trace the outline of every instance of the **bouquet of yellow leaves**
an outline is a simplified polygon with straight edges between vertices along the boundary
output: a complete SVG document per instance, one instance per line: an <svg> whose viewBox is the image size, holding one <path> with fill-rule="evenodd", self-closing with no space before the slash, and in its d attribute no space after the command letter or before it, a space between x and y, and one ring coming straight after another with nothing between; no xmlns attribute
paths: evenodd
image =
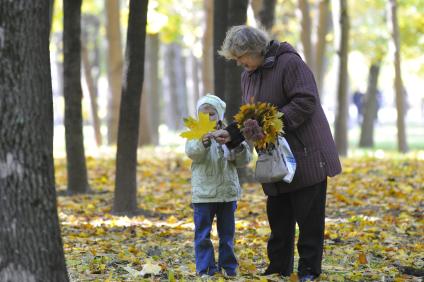
<svg viewBox="0 0 424 282"><path fill-rule="evenodd" d="M185 125L189 130L186 131L181 133L180 136L189 140L197 139L201 139L204 135L214 130L215 130L216 125L216 121L210 121L209 116L208 114L200 112L199 115L199 119L197 120L192 117L184 118L184 123Z"/></svg>
<svg viewBox="0 0 424 282"><path fill-rule="evenodd" d="M270 144L276 145L277 139L279 134L284 132L282 118L283 113L279 112L276 107L269 103L261 102L256 103L251 103L241 106L240 111L233 117L237 123L239 128L246 139L253 141L255 147L262 150L267 149Z"/></svg>

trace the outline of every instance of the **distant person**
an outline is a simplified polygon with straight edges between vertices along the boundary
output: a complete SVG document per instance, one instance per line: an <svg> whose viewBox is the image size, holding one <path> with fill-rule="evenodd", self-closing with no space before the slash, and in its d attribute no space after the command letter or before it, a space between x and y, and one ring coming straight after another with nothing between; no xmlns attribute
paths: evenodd
<svg viewBox="0 0 424 282"><path fill-rule="evenodd" d="M363 93L358 90L356 90L353 95L352 100L357 109L357 119L358 123L361 123L363 119L364 111L363 113L364 95L365 97L364 93Z"/></svg>
<svg viewBox="0 0 424 282"><path fill-rule="evenodd" d="M251 156L249 145L244 141L230 151L226 145L221 145L214 140L211 134L207 134L200 140L191 140L187 141L185 149L187 155L193 162L191 167L192 173L192 201L194 210L195 240L194 246L195 250L196 271L199 276L212 276L216 273L223 271L225 276L236 276L238 264L234 251L235 221L234 215L241 192L236 167L243 166L249 163ZM208 113L210 120L217 121L217 129L221 128L226 105L219 97L212 95L206 95L197 101L197 112ZM215 215L217 219L217 227L219 238L219 253L218 264L216 264L213 247L210 237L213 222Z"/></svg>

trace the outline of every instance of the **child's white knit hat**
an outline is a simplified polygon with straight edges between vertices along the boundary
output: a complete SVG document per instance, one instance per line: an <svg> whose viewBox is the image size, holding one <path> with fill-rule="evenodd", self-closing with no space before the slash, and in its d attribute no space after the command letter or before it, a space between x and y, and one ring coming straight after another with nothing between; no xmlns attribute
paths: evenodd
<svg viewBox="0 0 424 282"><path fill-rule="evenodd" d="M199 99L197 103L197 115L199 111L199 108L204 104L208 104L214 107L216 110L218 114L219 120L223 121L226 107L226 103L223 101L217 96L211 94L207 94Z"/></svg>

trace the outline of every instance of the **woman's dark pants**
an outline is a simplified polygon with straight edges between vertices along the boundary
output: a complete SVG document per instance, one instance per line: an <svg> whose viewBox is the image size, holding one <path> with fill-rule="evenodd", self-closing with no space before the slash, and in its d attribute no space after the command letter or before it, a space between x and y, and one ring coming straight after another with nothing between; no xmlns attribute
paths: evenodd
<svg viewBox="0 0 424 282"><path fill-rule="evenodd" d="M317 276L321 275L321 266L323 250L325 219L325 209L327 182L326 180L321 183L292 192L287 193L276 196L269 196L267 200L267 213L271 231L271 235L269 239L267 249L270 262L268 270L274 273L280 273L288 277L293 271L295 232L295 222L299 227L299 237L297 245L299 256L298 272L300 276L311 274Z"/></svg>

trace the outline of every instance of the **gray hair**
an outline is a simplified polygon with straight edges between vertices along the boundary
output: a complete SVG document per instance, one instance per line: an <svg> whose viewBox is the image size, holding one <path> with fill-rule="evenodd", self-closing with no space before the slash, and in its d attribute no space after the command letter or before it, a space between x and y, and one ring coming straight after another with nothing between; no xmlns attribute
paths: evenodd
<svg viewBox="0 0 424 282"><path fill-rule="evenodd" d="M270 40L268 35L265 31L252 27L244 25L237 26L233 26L227 31L226 36L220 50L219 49L218 54L226 58L227 60L236 59L246 54L264 55L267 46Z"/></svg>

